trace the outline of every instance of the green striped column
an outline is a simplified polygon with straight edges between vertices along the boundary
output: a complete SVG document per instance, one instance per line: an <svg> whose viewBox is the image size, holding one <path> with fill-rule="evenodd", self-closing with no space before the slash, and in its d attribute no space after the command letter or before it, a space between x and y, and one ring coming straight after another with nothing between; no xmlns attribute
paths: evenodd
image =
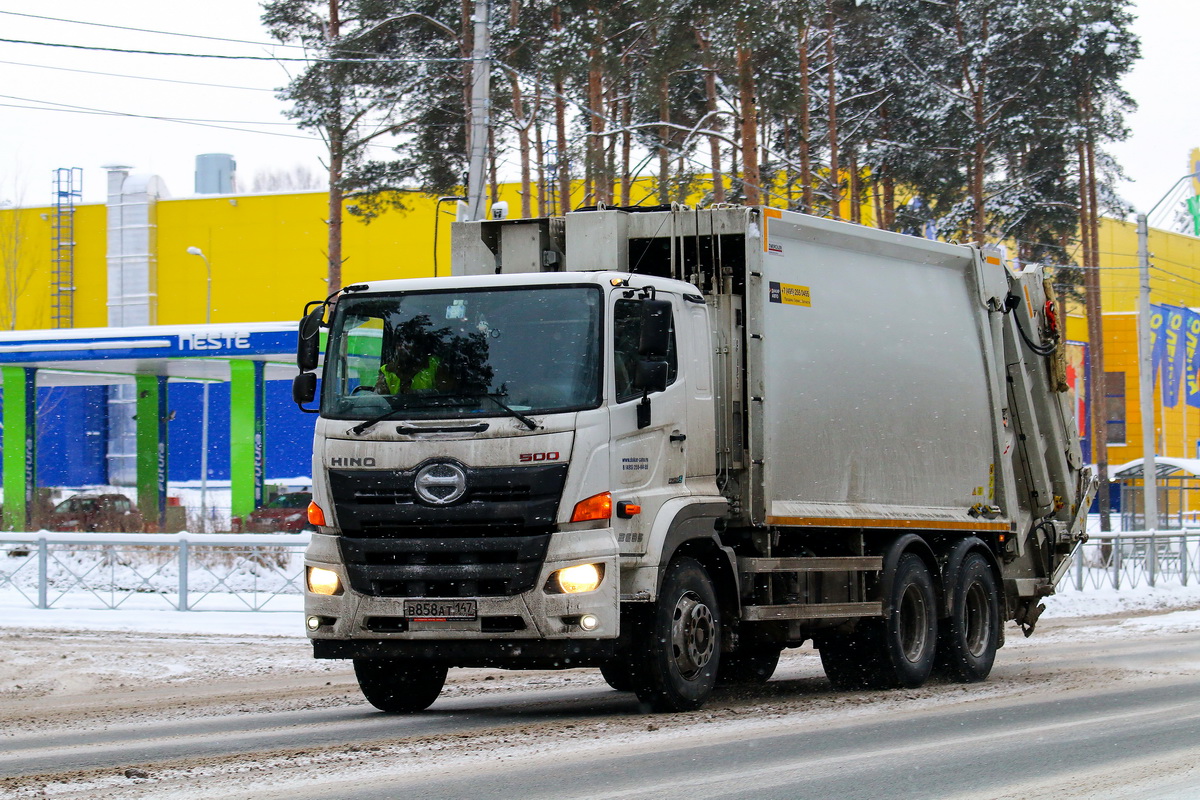
<svg viewBox="0 0 1200 800"><path fill-rule="evenodd" d="M136 408L136 475L138 494L138 508L144 521L157 530L162 530L165 520L167 485L167 380L166 376L136 375L135 382L137 391Z"/></svg>
<svg viewBox="0 0 1200 800"><path fill-rule="evenodd" d="M230 444L231 514L243 519L262 504L264 480L264 425L265 409L264 362L233 359L230 363Z"/></svg>
<svg viewBox="0 0 1200 800"><path fill-rule="evenodd" d="M36 485L36 368L7 366L0 367L3 395L3 484L4 496L2 529L9 531L24 531L32 528Z"/></svg>

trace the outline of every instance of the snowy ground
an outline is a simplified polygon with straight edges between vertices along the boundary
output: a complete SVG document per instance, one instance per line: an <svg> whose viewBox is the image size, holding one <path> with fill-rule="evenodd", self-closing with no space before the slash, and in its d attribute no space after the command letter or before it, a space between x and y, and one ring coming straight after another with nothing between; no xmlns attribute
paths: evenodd
<svg viewBox="0 0 1200 800"><path fill-rule="evenodd" d="M914 691L830 693L812 648L787 651L772 685L754 694L721 694L702 713L646 717L624 696L609 691L596 670L515 672L473 669L453 670L441 700L417 722L391 720L367 708L347 662L314 660L304 635L300 597L283 598L289 610L268 612L208 611L179 612L150 605L155 596L136 597L144 606L111 610L37 609L14 595L0 592L0 767L7 749L33 757L44 752L97 765L47 765L0 780L0 798L240 800L310 796L329 780L325 797L350 797L374 780L396 791L372 796L420 796L421 781L469 769L495 775L534 758L567 765L592 756L598 746L638 753L684 741L723 738L734 744L789 733L798 727L867 721L1003 701L1060 700L1064 693L1187 678L1200 668L1160 662L1158 651L1138 656L1136 649L1200 634L1200 586L1143 587L1073 591L1050 597L1036 636L1025 640L1012 625L993 679L970 687L936 682ZM1027 800L1116 797L1112 794L1063 793L1056 790L1022 793ZM1078 659L1103 651L1117 659L1088 667ZM228 739L229 751L215 749L214 741ZM557 711L534 710L549 702Z"/></svg>

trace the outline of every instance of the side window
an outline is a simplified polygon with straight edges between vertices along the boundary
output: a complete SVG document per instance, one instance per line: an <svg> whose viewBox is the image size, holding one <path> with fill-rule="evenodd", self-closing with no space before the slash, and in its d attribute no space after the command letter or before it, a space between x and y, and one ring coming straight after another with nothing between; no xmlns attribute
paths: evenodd
<svg viewBox="0 0 1200 800"><path fill-rule="evenodd" d="M1109 445L1117 445L1126 443L1126 373L1122 371L1110 371L1105 373L1106 401L1107 440Z"/></svg>
<svg viewBox="0 0 1200 800"><path fill-rule="evenodd" d="M633 386L639 359L638 349L641 336L642 314L640 300L618 299L614 309L614 366L616 390L615 401L620 403L639 398L642 393ZM668 364L668 384L675 382L678 371L676 337L673 319L670 328L670 338L666 360Z"/></svg>

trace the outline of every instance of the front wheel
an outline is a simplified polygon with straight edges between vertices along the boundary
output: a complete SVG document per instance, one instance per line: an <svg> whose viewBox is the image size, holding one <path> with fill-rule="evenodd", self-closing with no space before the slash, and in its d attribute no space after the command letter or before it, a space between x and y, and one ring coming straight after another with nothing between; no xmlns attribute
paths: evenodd
<svg viewBox="0 0 1200 800"><path fill-rule="evenodd" d="M954 593L950 617L939 643L938 663L940 670L952 679L964 682L978 682L987 678L994 663L998 647L1001 626L998 589L995 577L986 559L978 553L972 553L965 558L954 580Z"/></svg>
<svg viewBox="0 0 1200 800"><path fill-rule="evenodd" d="M416 660L383 658L377 659L354 658L353 663L356 676L363 695L377 709L390 713L413 713L425 710L437 699L447 677L447 669L445 665Z"/></svg>
<svg viewBox="0 0 1200 800"><path fill-rule="evenodd" d="M601 665L599 669L604 679L613 690L620 692L633 691L633 681L628 661L609 661Z"/></svg>
<svg viewBox="0 0 1200 800"><path fill-rule="evenodd" d="M640 700L659 712L690 711L701 707L710 695L716 683L720 659L721 641L720 610L711 578L700 563L688 556L672 560L665 573L659 598L647 620L643 620L636 634L635 658L631 675L634 690Z"/></svg>

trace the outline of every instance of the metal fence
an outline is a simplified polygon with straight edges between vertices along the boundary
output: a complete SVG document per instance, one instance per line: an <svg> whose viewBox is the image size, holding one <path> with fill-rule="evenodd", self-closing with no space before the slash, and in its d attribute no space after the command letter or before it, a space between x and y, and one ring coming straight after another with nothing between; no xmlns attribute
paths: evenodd
<svg viewBox="0 0 1200 800"><path fill-rule="evenodd" d="M65 608L293 611L303 593L303 554L309 534L91 534L38 532L34 533L0 533L0 596L18 597L38 609ZM1200 572L1200 529L1096 536L1075 551L1072 564L1056 587L1061 591L1108 587L1119 590L1148 586L1188 585Z"/></svg>
<svg viewBox="0 0 1200 800"><path fill-rule="evenodd" d="M1200 573L1200 529L1141 532L1136 534L1118 533L1096 535L1075 551L1071 567L1058 584L1059 591L1109 587L1117 590L1142 586L1185 586Z"/></svg>
<svg viewBox="0 0 1200 800"><path fill-rule="evenodd" d="M303 555L310 534L191 534L37 533L0 533L0 596L22 598L37 609L64 608L215 610L294 611L303 592Z"/></svg>

